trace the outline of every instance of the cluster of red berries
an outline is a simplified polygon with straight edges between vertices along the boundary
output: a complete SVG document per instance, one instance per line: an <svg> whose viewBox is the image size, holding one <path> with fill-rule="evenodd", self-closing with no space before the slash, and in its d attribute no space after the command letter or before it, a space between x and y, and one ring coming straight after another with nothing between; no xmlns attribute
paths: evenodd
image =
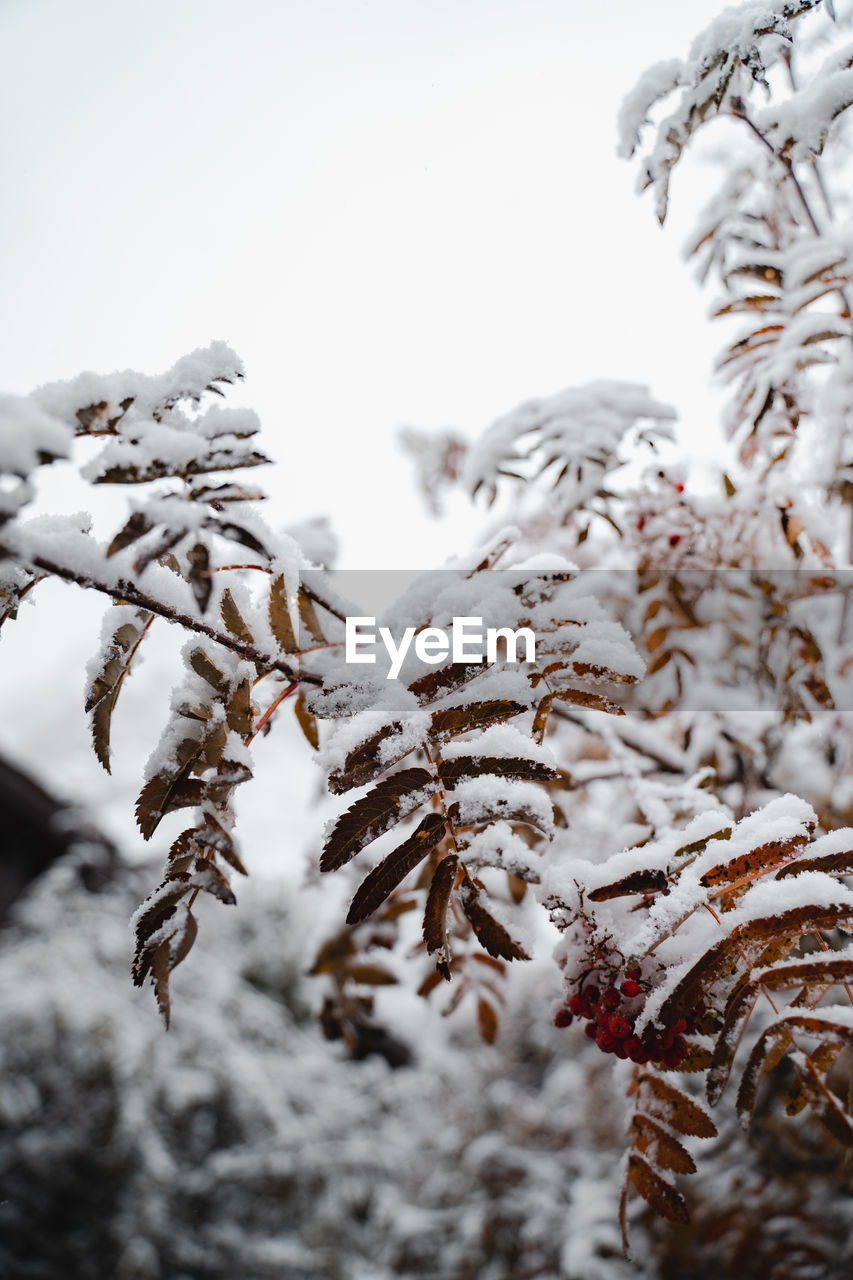
<svg viewBox="0 0 853 1280"><path fill-rule="evenodd" d="M600 986L596 980L588 981L557 1010L553 1021L559 1027L569 1027L576 1016L586 1020L585 1034L603 1051L639 1064L658 1063L668 1070L677 1068L690 1050L683 1034L694 1031L705 1011L704 1007L695 1010L695 1020L680 1019L667 1032L658 1032L648 1026L639 1037L634 1031L634 1025L645 1003L645 992L640 981L639 968L628 971L619 985Z"/></svg>

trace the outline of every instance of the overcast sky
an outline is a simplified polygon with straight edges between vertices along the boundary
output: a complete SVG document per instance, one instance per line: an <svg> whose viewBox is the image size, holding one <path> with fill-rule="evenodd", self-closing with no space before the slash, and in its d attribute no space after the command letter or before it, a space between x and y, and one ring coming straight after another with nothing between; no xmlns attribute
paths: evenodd
<svg viewBox="0 0 853 1280"><path fill-rule="evenodd" d="M470 436L522 399L600 376L638 380L678 406L687 429L701 438L711 417L705 385L718 340L704 319L707 305L679 254L696 202L676 178L672 227L659 231L648 200L634 196L636 168L615 158L615 117L622 96L649 62L680 53L715 10L699 0L600 3L557 0L148 0L146 4L57 0L0 0L0 154L5 192L0 221L4 305L0 319L0 387L16 392L87 369L140 368L154 373L214 337L230 341L248 366L242 397L262 414L268 449L283 465L266 479L282 522L328 510L343 536L345 562L352 566L433 565L452 547L452 533L437 534L410 499L408 465L392 445L396 425L457 426Z"/></svg>

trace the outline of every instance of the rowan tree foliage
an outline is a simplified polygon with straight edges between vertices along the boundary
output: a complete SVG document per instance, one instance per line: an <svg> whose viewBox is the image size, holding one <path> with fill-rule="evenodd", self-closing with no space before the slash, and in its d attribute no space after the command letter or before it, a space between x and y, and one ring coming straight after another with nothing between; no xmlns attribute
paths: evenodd
<svg viewBox="0 0 853 1280"><path fill-rule="evenodd" d="M641 154L640 179L664 222L677 167L706 132L726 138L726 163L690 251L718 291L713 314L737 326L717 364L733 388L725 426L732 445L714 488L694 486L670 408L635 383L594 382L520 405L472 441L408 429L406 439L434 508L445 485L463 486L488 512L480 544L412 583L383 619L392 630L446 627L460 615L537 634L536 661L430 662L408 654L397 679L345 661L345 618L362 610L261 514L255 470L266 463L254 415L224 403L242 365L222 343L191 354L163 376L93 375L3 400L0 505L0 614L4 623L51 576L106 597L103 636L87 675L86 706L96 758L109 771L111 725L120 693L151 628L174 625L186 635L168 719L143 778L135 813L146 840L188 813L170 838L163 877L137 911L133 981L150 984L168 1026L171 973L193 950L200 894L233 905L235 878L246 874L235 832L234 799L272 722L292 709L342 806L323 836L318 873L352 880L349 912L312 960L324 988L322 1028L358 1054L371 1033L377 991L398 980L388 953L415 958L420 996L474 1014L484 1042L497 1038L508 968L553 943L565 999L539 1012L565 1029L567 1055L584 1035L615 1062L614 1099L630 1099L621 1218L625 1244L632 1191L664 1218L684 1223L689 1207L677 1177L696 1170L697 1142L717 1134L714 1109L729 1094L745 1126L764 1092L780 1092L789 1117L808 1109L840 1145L853 1146L848 1085L853 1035L853 801L847 695L853 640L847 593L853 495L853 328L848 304L853 250L847 181L853 64L849 19L823 0L728 8L696 38L686 58L653 66L626 98L618 127L623 155ZM127 516L104 537L72 515L30 516L41 468L78 455L84 480L129 494Z"/></svg>

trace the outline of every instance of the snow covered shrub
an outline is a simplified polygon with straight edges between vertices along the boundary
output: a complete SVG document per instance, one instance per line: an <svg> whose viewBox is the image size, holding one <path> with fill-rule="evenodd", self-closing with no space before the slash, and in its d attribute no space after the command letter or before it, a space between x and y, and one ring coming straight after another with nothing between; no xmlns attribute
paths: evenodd
<svg viewBox="0 0 853 1280"><path fill-rule="evenodd" d="M508 965L552 944L565 986L557 1026L579 1021L596 1048L612 1056L631 1105L622 1202L623 1239L630 1188L670 1221L687 1221L688 1200L670 1176L694 1171L693 1138L714 1138L711 1114L731 1078L739 1117L748 1124L767 1076L792 1117L808 1107L837 1141L853 1147L853 1126L843 1074L853 1033L853 895L844 880L853 872L849 674L853 666L847 602L853 468L848 108L853 102L853 51L826 0L727 8L695 41L686 59L658 64L626 99L619 128L625 156L654 134L641 174L665 220L674 170L705 129L727 130L727 170L693 248L722 291L715 315L747 319L719 363L736 385L726 425L734 447L713 493L700 489L672 448L674 411L635 383L597 382L522 404L471 443L408 431L429 497L455 482L491 509L480 544L439 573L421 575L385 614L388 633L432 638L460 617L537 635L536 658L519 665L504 648L479 661L430 660L422 645L368 671L346 658L346 620L361 612L290 538L256 514L261 493L241 476L263 463L254 415L205 400L242 375L238 358L220 343L186 358L159 379L130 373L84 378L3 403L0 592L3 620L47 577L55 576L112 599L86 687L95 753L109 770L112 715L137 653L152 627L167 621L187 636L168 723L148 765L136 812L146 840L175 812L194 811L170 843L163 880L136 913L135 982L149 981L168 1025L171 975L196 942L199 894L233 904L232 873L246 874L234 837L234 792L252 776L252 749L288 700L336 795L360 794L328 824L318 869L353 887L347 915L316 950L312 972L328 984L321 1025L360 1057L370 1051L375 997L405 974L426 998L449 985L448 1013L463 1003L475 1011L482 1040L497 1040ZM104 536L78 516L26 516L40 468L74 452L91 486L133 486L130 512ZM653 450L661 460L650 475L637 464Z"/></svg>

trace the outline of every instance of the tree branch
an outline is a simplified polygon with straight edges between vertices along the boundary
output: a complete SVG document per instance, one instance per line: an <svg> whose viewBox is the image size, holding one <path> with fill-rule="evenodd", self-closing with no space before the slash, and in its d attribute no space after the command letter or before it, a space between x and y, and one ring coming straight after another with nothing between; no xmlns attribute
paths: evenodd
<svg viewBox="0 0 853 1280"><path fill-rule="evenodd" d="M294 682L320 685L321 677L313 673L296 671L290 663L262 652L255 647L218 630L191 615L179 612L141 591L130 582L123 581L113 586L41 556L32 557L32 564L49 574L82 587L98 591L117 601L131 604L155 614L192 632L206 636L225 648L268 671L277 670Z"/></svg>

